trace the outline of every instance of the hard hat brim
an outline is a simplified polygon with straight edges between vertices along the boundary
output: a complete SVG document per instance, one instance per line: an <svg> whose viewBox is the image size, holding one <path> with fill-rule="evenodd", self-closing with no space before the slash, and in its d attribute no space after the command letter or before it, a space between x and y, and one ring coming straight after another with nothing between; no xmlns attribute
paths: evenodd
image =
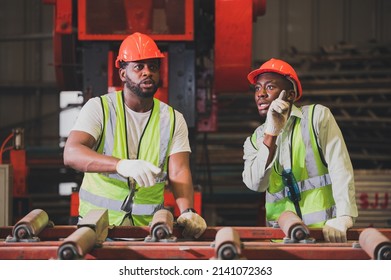
<svg viewBox="0 0 391 280"><path fill-rule="evenodd" d="M283 76L286 76L286 73L279 71L275 69L256 69L249 73L247 77L249 82L254 85L255 83L256 85L256 79L260 74L267 73L275 73L279 74Z"/></svg>
<svg viewBox="0 0 391 280"><path fill-rule="evenodd" d="M125 60L122 60L118 58L116 59L115 64L116 68L120 68L120 64L119 66L120 61L129 62L135 62L144 60L153 59L161 59L165 57L161 52L160 54L155 56L143 58L137 59L127 60L129 61Z"/></svg>
<svg viewBox="0 0 391 280"><path fill-rule="evenodd" d="M249 82L253 85L257 84L256 83L256 80L258 76L264 73L274 73L279 74L287 78L293 85L296 93L296 97L295 101L299 100L300 99L302 95L302 91L301 84L296 84L294 80L288 75L284 72L276 70L276 69L267 68L265 69L258 69L254 70L248 74L247 78Z"/></svg>

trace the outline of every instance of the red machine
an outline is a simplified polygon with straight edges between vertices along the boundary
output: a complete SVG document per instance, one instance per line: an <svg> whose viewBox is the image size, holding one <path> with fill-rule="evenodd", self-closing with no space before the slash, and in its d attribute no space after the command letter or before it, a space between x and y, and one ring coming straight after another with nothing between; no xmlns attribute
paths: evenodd
<svg viewBox="0 0 391 280"><path fill-rule="evenodd" d="M56 76L59 86L65 90L82 90L87 97L101 95L112 89L121 87L121 83L116 74L116 70L113 63L120 43L126 36L136 31L148 34L158 43L160 48L165 51L166 58L163 62L162 85L158 97L174 106L185 114L189 127L195 127L199 131L217 131L217 96L219 92L235 92L246 91L248 87L246 76L251 69L252 49L252 23L266 11L266 0L199 1L195 0L152 0L138 1L118 0L114 1L92 0L79 0L75 8L72 1L62 0L46 0L45 3L55 4L55 21L54 36ZM213 63L207 65L207 60Z"/></svg>

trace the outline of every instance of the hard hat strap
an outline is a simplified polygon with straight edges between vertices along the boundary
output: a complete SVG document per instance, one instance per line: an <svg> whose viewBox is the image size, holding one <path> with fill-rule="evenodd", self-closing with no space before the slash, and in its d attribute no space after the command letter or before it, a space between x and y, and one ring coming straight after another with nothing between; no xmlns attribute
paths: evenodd
<svg viewBox="0 0 391 280"><path fill-rule="evenodd" d="M293 84L293 86L295 94L295 99L294 99L295 101L298 96L298 92L295 80L290 77L291 76L286 75L285 77Z"/></svg>

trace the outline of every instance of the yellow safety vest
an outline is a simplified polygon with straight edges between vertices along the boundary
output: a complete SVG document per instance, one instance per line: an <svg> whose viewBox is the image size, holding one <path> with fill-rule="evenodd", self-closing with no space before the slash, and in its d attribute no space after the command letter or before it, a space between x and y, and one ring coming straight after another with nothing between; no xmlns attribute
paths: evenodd
<svg viewBox="0 0 391 280"><path fill-rule="evenodd" d="M301 107L303 118L295 118L295 122L293 126L291 152L290 151L292 173L293 173L298 185L301 198L299 204L302 215L303 222L310 227L321 227L327 220L336 216L336 208L332 193L331 181L328 170L327 165L324 160L319 147L317 143L312 121L315 105L310 105ZM289 210L295 212L294 205L288 196L288 187L284 185L282 177L282 165L276 161L269 179L269 185L266 194L266 218L269 224L273 224L277 222L279 217L284 211ZM261 137L261 132L258 128L251 137L252 145L257 148L256 141L257 137Z"/></svg>
<svg viewBox="0 0 391 280"><path fill-rule="evenodd" d="M148 122L143 132L139 142L137 158L147 161L161 168L162 172L154 186L146 188L134 183L135 193L133 198L132 217L134 226L144 226L149 225L155 212L163 207L164 201L164 188L167 177L167 166L169 149L174 131L175 116L173 108L162 102L154 98L154 102ZM127 213L120 209L124 201L129 194L132 187L132 182L116 173L109 174L105 173L85 173L79 194L80 201L79 210L79 215L82 217L87 214L90 210L99 208L108 209L109 221L110 225L120 225ZM101 96L101 102L103 110L104 118L103 132L97 150L99 153L125 159L129 157L127 142L127 131L125 105L123 99L123 94L121 90L116 92Z"/></svg>

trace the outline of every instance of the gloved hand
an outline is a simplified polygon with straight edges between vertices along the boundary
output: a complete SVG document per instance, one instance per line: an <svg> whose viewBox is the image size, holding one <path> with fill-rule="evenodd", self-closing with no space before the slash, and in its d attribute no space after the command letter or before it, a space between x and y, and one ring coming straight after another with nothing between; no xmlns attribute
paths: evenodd
<svg viewBox="0 0 391 280"><path fill-rule="evenodd" d="M182 235L185 237L193 237L198 238L203 234L207 227L205 220L199 215L197 213L191 212L185 212L180 215L177 220L178 224L184 227L184 229Z"/></svg>
<svg viewBox="0 0 391 280"><path fill-rule="evenodd" d="M142 160L133 160L121 159L117 164L116 169L119 174L124 177L128 178L129 177L133 178L139 185L143 187L147 187L155 185L156 181L156 174L160 173L162 170L149 162Z"/></svg>
<svg viewBox="0 0 391 280"><path fill-rule="evenodd" d="M322 230L323 232L324 238L326 242L336 242L340 243L343 242L347 242L347 235L346 233L349 228L353 227L353 221L352 217L348 216L343 216L328 220L325 224Z"/></svg>
<svg viewBox="0 0 391 280"><path fill-rule="evenodd" d="M286 122L288 117L289 110L289 106L290 106L289 102L285 101L286 92L284 89L280 94L278 98L273 101L270 105L267 115L265 127L265 133L274 136L280 135L279 134L285 125Z"/></svg>

